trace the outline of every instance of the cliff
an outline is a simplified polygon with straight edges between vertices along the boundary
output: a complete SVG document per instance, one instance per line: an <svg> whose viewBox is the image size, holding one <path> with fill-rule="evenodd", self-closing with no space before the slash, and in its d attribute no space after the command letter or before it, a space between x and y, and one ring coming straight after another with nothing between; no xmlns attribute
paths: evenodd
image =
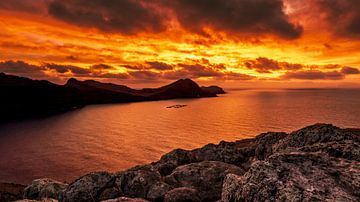
<svg viewBox="0 0 360 202"><path fill-rule="evenodd" d="M227 142L223 141L218 144L209 144L201 148L192 150L177 149L161 157L159 161L115 173L101 172L90 173L81 177L69 184L65 184L49 179L42 179L36 180L21 191L16 188L14 194L0 190L0 201L12 200L22 198L38 200L81 201L105 201L109 202L124 201L164 201L168 202L179 201L303 201L360 201L360 131L355 129L342 129L329 124L316 124L293 132L289 134L282 132L269 132L261 134L252 139L246 139L233 142Z"/></svg>

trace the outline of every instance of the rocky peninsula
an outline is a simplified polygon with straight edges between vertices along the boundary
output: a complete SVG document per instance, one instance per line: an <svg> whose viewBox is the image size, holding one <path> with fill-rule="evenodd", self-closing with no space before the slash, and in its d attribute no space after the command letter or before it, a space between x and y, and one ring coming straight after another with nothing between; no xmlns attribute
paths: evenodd
<svg viewBox="0 0 360 202"><path fill-rule="evenodd" d="M223 141L218 144L209 144L201 148L190 150L176 149L162 156L160 160L146 165L137 166L117 173L97 172L87 174L68 184L49 179L38 179L26 186L7 183L0 184L0 201L33 201L31 200L68 202L79 201L102 201L111 202L134 201L164 201L168 202L187 201L326 201L360 201L360 129L342 129L329 124L315 124L290 133L278 132L269 132L261 134L252 139L246 139L233 142L227 142Z"/></svg>
<svg viewBox="0 0 360 202"><path fill-rule="evenodd" d="M44 117L80 108L87 105L96 104L125 103L133 102L167 100L172 99L215 97L226 92L221 88L216 86L200 87L197 83L190 79L180 79L167 85L157 88L151 88L135 89L122 85L110 83L104 83L93 80L89 80L81 81L71 77L64 85L55 84L45 80L33 80L28 78L0 73L0 114L6 114L6 116L0 116L0 122L17 121L23 119Z"/></svg>

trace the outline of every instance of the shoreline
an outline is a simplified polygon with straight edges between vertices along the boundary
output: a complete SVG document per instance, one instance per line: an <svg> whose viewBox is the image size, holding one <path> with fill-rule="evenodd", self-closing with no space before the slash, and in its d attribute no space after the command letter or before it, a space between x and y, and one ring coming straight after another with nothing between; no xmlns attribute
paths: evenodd
<svg viewBox="0 0 360 202"><path fill-rule="evenodd" d="M183 198L192 201L235 201L250 200L261 201L266 199L275 200L315 199L322 200L326 199L356 201L360 199L359 185L360 181L360 129L342 129L329 124L315 124L290 133L278 132L269 132L260 134L254 138L228 142L222 141L218 144L209 144L193 150L176 149L162 156L159 161L148 164L136 166L127 170L114 173L104 172L95 172L87 174L68 184L49 179L34 180L31 185L21 185L9 183L0 183L0 201L8 201L24 199L41 200L76 201L145 201L178 201Z"/></svg>

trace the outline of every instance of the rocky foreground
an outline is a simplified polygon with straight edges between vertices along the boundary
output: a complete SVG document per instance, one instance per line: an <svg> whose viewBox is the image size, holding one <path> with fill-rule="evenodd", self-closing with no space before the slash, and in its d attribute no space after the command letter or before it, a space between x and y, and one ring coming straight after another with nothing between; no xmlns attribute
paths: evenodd
<svg viewBox="0 0 360 202"><path fill-rule="evenodd" d="M354 129L341 129L332 125L324 124L316 124L291 133L275 132L263 133L252 139L241 140L234 142L221 142L217 145L209 144L201 148L189 151L177 149L161 157L159 161L115 173L101 172L90 173L79 178L70 184L66 184L49 179L41 179L35 180L28 186L5 184L0 184L0 201L20 200L25 201L35 200L68 202L73 201L102 201L111 202L134 201L164 201L168 202L183 201L340 201L360 201L360 130Z"/></svg>

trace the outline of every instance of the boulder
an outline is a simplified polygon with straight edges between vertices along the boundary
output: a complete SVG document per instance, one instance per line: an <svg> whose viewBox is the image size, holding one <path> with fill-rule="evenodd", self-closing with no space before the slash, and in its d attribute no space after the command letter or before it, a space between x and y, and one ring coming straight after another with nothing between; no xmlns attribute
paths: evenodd
<svg viewBox="0 0 360 202"><path fill-rule="evenodd" d="M66 190L64 191L63 196L60 201L66 202L97 201L99 200L101 194L105 189L113 186L115 181L115 177L112 175L106 172L94 172L96 173L91 173L84 176L76 180L68 186Z"/></svg>
<svg viewBox="0 0 360 202"><path fill-rule="evenodd" d="M221 162L215 161L205 161L196 163L180 166L174 170L171 174L164 179L167 183L176 187L183 187L196 188L199 192L200 200L211 201L220 199L223 181L224 178L227 174L232 173L240 175L244 174L244 169L233 165Z"/></svg>
<svg viewBox="0 0 360 202"><path fill-rule="evenodd" d="M25 185L10 183L0 183L0 200L1 202L5 202L19 200L23 198L23 191L26 186Z"/></svg>
<svg viewBox="0 0 360 202"><path fill-rule="evenodd" d="M170 191L165 195L164 202L200 202L201 200L197 190L193 188L185 187L178 187L180 188L176 188Z"/></svg>
<svg viewBox="0 0 360 202"><path fill-rule="evenodd" d="M360 197L360 164L357 162L334 158L322 153L290 152L292 153L280 153L272 155L265 161L259 161L254 164L247 173L242 176L231 175L227 175L224 181L222 193L222 201L226 202L229 201L327 201L359 201Z"/></svg>
<svg viewBox="0 0 360 202"><path fill-rule="evenodd" d="M140 166L133 168L123 172L119 176L116 181L116 185L120 188L125 196L130 197L135 197L146 198L148 194L150 189L158 183L161 182L161 176L159 172L152 166ZM154 190L150 193L150 195L154 194Z"/></svg>
<svg viewBox="0 0 360 202"><path fill-rule="evenodd" d="M112 199L101 201L104 202L148 202L147 200L140 198L130 198L124 197L120 197L118 198Z"/></svg>
<svg viewBox="0 0 360 202"><path fill-rule="evenodd" d="M316 124L301 129L293 132L274 146L275 151L279 151L284 150L288 148L297 148L305 146L310 146L317 143L339 142L341 141L350 140L360 142L359 137L355 135L350 131L339 128L330 124Z"/></svg>
<svg viewBox="0 0 360 202"><path fill-rule="evenodd" d="M175 168L181 165L188 164L196 161L196 160L191 151L189 151L182 149L176 149L162 156L160 160L158 162L154 163L154 166L160 173L163 176L169 175Z"/></svg>
<svg viewBox="0 0 360 202"><path fill-rule="evenodd" d="M68 185L51 179L45 178L43 179L39 179L35 180L28 186L24 189L24 198L28 199L32 199L39 200L46 198L52 198L56 199L60 198L60 197L62 193L68 186Z"/></svg>
<svg viewBox="0 0 360 202"><path fill-rule="evenodd" d="M164 182L158 182L154 184L150 187L150 188L147 194L147 196L146 198L152 201L163 201L165 194L172 189L172 187Z"/></svg>
<svg viewBox="0 0 360 202"><path fill-rule="evenodd" d="M58 202L58 200L49 198L44 198L40 200L37 200L25 199L14 201L17 202Z"/></svg>

